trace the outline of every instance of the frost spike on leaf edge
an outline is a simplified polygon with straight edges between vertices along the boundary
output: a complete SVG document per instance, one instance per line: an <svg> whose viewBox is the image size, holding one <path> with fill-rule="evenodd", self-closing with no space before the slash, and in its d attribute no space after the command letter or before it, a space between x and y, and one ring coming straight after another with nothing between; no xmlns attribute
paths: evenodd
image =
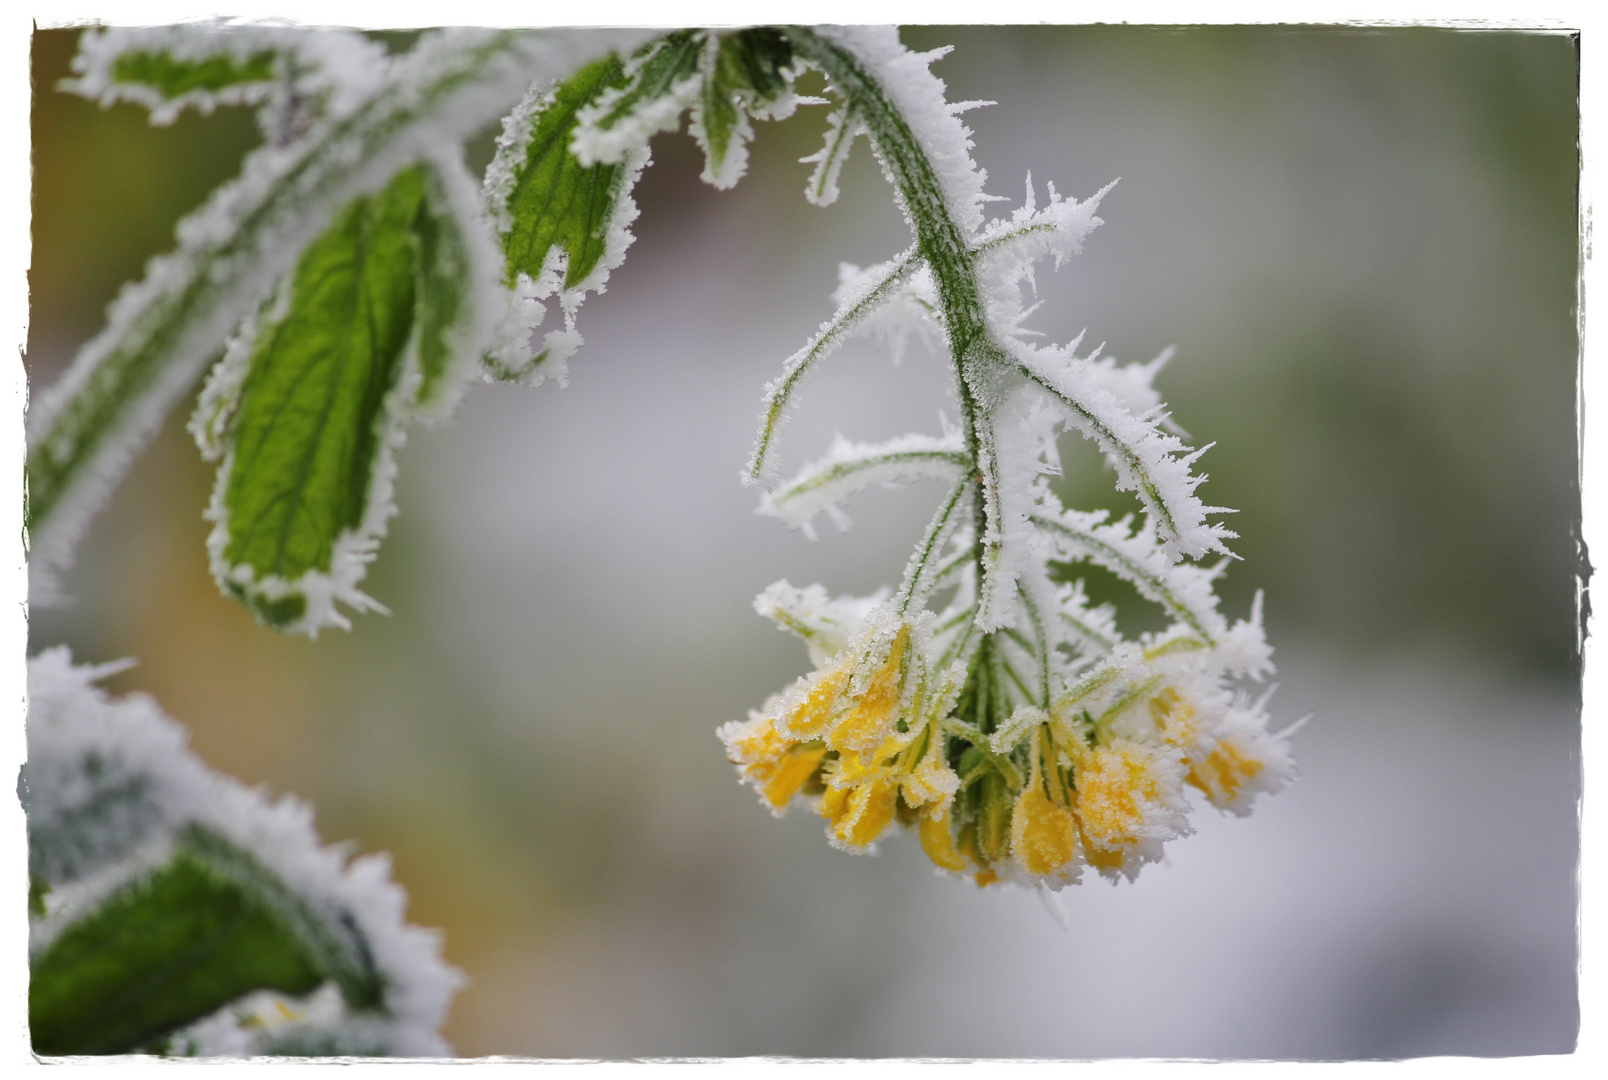
<svg viewBox="0 0 1608 1080"><path fill-rule="evenodd" d="M619 161L582 163L572 151L580 113L628 83L619 59L612 56L593 62L552 87L534 86L504 121L495 156L486 173L483 197L501 244L507 312L497 339L483 359L488 377L535 386L551 374L563 384L566 363L582 342L575 326L575 314L588 292L604 292L610 273L621 264L634 238L628 229L639 213L630 194L651 158L648 143L623 148ZM563 315L563 329L547 332L539 349L532 348L531 337L546 319L546 300L557 295ZM555 200L565 200L555 214Z"/></svg>

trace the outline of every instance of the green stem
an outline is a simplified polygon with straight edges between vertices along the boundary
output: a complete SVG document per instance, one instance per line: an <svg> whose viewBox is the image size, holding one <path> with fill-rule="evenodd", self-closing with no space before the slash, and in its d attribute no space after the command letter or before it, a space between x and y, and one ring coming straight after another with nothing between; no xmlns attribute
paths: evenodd
<svg viewBox="0 0 1608 1080"><path fill-rule="evenodd" d="M787 27L784 31L798 54L820 69L860 117L916 235L916 253L931 267L954 371L967 448L978 469L983 498L978 500L977 560L982 588L986 552L993 545L985 541L987 520L997 521L997 478L983 453L978 431L986 410L981 395L978 347L988 340L988 326L977 282L976 257L964 232L951 216L937 172L898 108L889 99L883 87L852 52L806 27Z"/></svg>

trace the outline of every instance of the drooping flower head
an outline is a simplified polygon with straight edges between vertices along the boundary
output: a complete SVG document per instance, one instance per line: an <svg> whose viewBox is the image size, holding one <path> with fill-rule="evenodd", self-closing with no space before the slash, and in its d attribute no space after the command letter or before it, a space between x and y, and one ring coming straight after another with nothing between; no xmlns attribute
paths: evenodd
<svg viewBox="0 0 1608 1080"><path fill-rule="evenodd" d="M1036 260L1050 255L1058 267L1101 221L1094 213L1103 191L1080 203L1049 188L1042 204L1030 177L1023 205L1007 217L985 220L984 174L969 159L970 135L926 67L941 54L911 55L890 31L836 28L794 37L795 56L821 70L843 101L811 182L812 200L828 203L847 147L864 132L898 192L916 244L879 266L843 269L836 314L770 385L748 476L769 486L759 509L807 532L823 511L844 527L841 503L869 486L938 479L948 491L892 594L831 600L819 585L800 590L781 581L759 596L757 608L806 640L816 668L744 722L720 729L732 761L774 813L802 800L824 817L831 844L864 852L897 827L912 829L935 866L983 885L1010 880L1059 890L1091 868L1110 879L1132 878L1172 840L1189 833L1189 790L1219 809L1243 815L1257 795L1276 791L1294 775L1287 736L1269 733L1265 694L1252 704L1245 688L1273 671L1258 599L1248 618L1229 624L1213 592L1233 535L1196 496L1198 450L1186 448L1151 383L1171 352L1138 366L1031 341L1024 326ZM828 455L786 482L774 483L776 435L805 376L847 337L862 331L887 343L897 357L913 338L948 350L960 420L937 437L914 434L871 446L839 438ZM1050 482L1060 471L1060 438L1070 431L1089 439L1143 512L1139 520L1065 509ZM1115 575L1167 616L1163 631L1126 636L1109 607L1090 604L1078 574L1085 563Z"/></svg>

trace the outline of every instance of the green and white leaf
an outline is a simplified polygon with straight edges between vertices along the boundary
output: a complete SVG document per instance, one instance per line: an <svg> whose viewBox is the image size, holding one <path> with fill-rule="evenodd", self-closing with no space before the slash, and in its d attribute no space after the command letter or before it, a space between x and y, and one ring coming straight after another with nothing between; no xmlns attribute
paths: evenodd
<svg viewBox="0 0 1608 1080"><path fill-rule="evenodd" d="M579 113L627 84L624 66L612 55L588 65L554 87L534 87L505 120L496 153L486 175L483 200L502 247L501 283L506 292L506 311L497 338L487 352L485 366L492 377L535 385L550 375L563 384L566 363L582 342L575 326L576 310L589 292L603 292L609 275L623 260L633 238L628 228L639 213L630 193L651 158L646 138L617 161L582 163L572 150ZM548 316L546 301L557 296L563 325L545 334L538 348L532 339Z"/></svg>
<svg viewBox="0 0 1608 1080"><path fill-rule="evenodd" d="M703 32L689 29L666 34L642 47L625 64L622 84L608 88L579 109L570 148L582 165L623 163L632 151L645 147L653 134L676 128L683 111L697 99L702 79L699 63L704 44Z"/></svg>
<svg viewBox="0 0 1608 1080"><path fill-rule="evenodd" d="M144 695L114 700L93 684L118 666L75 667L66 648L55 648L29 660L28 758L20 786L27 815L34 914L30 921L30 1021L35 1051L49 1056L146 1052L194 1055L330 1052L440 1057L449 1051L436 1032L460 977L440 960L437 935L404 924L405 895L390 880L383 856L348 861L341 849L321 846L306 806L286 797L276 801L208 770L185 746L185 732Z"/></svg>
<svg viewBox="0 0 1608 1080"><path fill-rule="evenodd" d="M799 160L805 164L814 163L816 167L806 184L805 197L812 204L823 207L833 204L840 194L839 177L856 138L865 133L864 125L849 104L843 103L829 115L827 131L823 147L813 154Z"/></svg>
<svg viewBox="0 0 1608 1080"><path fill-rule="evenodd" d="M881 444L855 444L839 436L826 456L802 470L800 474L762 497L758 513L779 517L814 539L813 517L825 511L842 530L850 524L840 505L872 485L893 486L931 478L956 484L966 476L970 464L960 430L953 430L938 438L913 433Z"/></svg>
<svg viewBox="0 0 1608 1080"><path fill-rule="evenodd" d="M775 443L792 407L797 390L819 362L836 350L868 319L891 300L895 298L922 266L921 256L913 249L890 261L856 273L852 281L844 282L838 291L839 307L836 313L822 324L813 338L784 363L782 374L766 386L756 444L743 475L746 483L773 482L776 472Z"/></svg>
<svg viewBox="0 0 1608 1080"><path fill-rule="evenodd" d="M192 426L205 455L223 459L208 516L215 524L209 543L215 578L266 624L315 636L324 626L349 626L337 603L360 610L379 606L357 588L394 512L395 457L410 417L440 417L456 398L485 337L484 294L472 286L493 271L474 272L474 185L455 161L407 167L378 193L353 200L306 250L266 311L234 343L205 389ZM489 246L477 261L493 266Z"/></svg>
<svg viewBox="0 0 1608 1080"><path fill-rule="evenodd" d="M167 125L188 107L207 114L219 106L265 105L261 124L270 137L281 137L323 112L345 113L384 76L386 60L384 48L356 31L332 29L314 33L283 27L202 26L90 29L83 34L72 66L77 77L62 82L61 88L107 105L126 101L148 108L152 124Z"/></svg>
<svg viewBox="0 0 1608 1080"><path fill-rule="evenodd" d="M791 89L797 75L792 50L785 36L775 28L755 28L720 34L707 32L697 61L702 79L696 100L692 104L688 130L706 154L702 180L721 190L734 186L745 172L748 159L747 142L754 136L750 118L783 119L792 114L801 102Z"/></svg>
<svg viewBox="0 0 1608 1080"><path fill-rule="evenodd" d="M264 147L246 158L240 178L216 190L205 206L179 224L177 250L153 260L142 282L126 287L109 310L107 327L83 347L65 375L31 401L28 417L27 510L33 603L48 602L58 595L55 576L71 562L72 547L94 512L175 403L192 389L240 323L263 302L264 292L294 265L302 250L354 196L377 189L408 163L460 144L466 134L501 114L535 78L573 69L582 58L638 34L579 35L567 32L451 31L425 35L410 52L387 62L382 77L343 112L325 111L311 129L285 146Z"/></svg>

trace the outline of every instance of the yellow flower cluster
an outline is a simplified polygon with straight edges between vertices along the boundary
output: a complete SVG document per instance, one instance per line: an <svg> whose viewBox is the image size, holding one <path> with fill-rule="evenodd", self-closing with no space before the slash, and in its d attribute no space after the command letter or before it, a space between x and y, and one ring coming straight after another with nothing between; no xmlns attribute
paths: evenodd
<svg viewBox="0 0 1608 1080"><path fill-rule="evenodd" d="M1159 859L1165 842L1190 832L1183 788L1193 786L1218 808L1243 814L1255 793L1279 788L1292 771L1285 741L1267 734L1260 709L1240 707L1209 673L1209 655L1159 661L1155 652L1108 663L1043 709L1019 704L1004 723L983 723L977 684L986 662L975 655L934 677L924 632L911 622L883 614L853 642L750 718L721 729L730 760L778 816L798 796L806 797L825 820L830 842L849 851L866 851L896 823L916 831L925 854L943 871L970 876L980 885L1011 879L1056 888L1078 881L1085 865L1111 878L1134 878L1144 864Z"/></svg>
<svg viewBox="0 0 1608 1080"><path fill-rule="evenodd" d="M905 825L945 804L958 785L958 778L945 761L933 680L914 625L898 618L875 619L868 630L786 694L770 700L764 710L720 730L730 759L778 815L796 795L819 796L818 808L834 845L865 852L896 820Z"/></svg>

